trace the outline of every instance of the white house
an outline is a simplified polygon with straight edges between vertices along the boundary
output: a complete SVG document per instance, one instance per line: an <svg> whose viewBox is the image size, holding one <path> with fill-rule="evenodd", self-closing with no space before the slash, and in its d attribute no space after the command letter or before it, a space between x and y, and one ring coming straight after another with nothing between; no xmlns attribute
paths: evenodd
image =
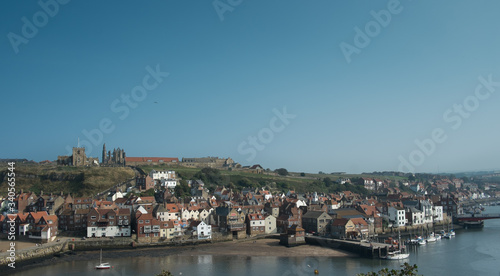
<svg viewBox="0 0 500 276"><path fill-rule="evenodd" d="M307 205L305 201L303 200L297 200L296 203L295 202L297 208L303 207L307 207Z"/></svg>
<svg viewBox="0 0 500 276"><path fill-rule="evenodd" d="M174 189L177 185L177 180L175 179L160 179L160 185L161 187L165 187L170 189Z"/></svg>
<svg viewBox="0 0 500 276"><path fill-rule="evenodd" d="M328 208L327 213L330 215L335 213L334 209L335 210L336 210L340 208L340 203L332 199L333 200L328 200L326 201L327 207Z"/></svg>
<svg viewBox="0 0 500 276"><path fill-rule="evenodd" d="M149 174L151 178L155 179L153 180L170 179L176 179L176 175L175 171L160 171L152 170Z"/></svg>
<svg viewBox="0 0 500 276"><path fill-rule="evenodd" d="M209 208L211 209L204 209L200 212L199 213L199 220L202 221L203 221L208 224L210 223L209 220L210 215L213 211L213 208Z"/></svg>
<svg viewBox="0 0 500 276"><path fill-rule="evenodd" d="M425 200L420 200L419 203L420 210L424 212L424 222L425 224L434 222L433 221L433 210L432 205L429 201Z"/></svg>
<svg viewBox="0 0 500 276"><path fill-rule="evenodd" d="M406 225L407 221L404 208L398 207L389 207L388 210L389 219L392 221L393 221L393 225L397 227L401 227Z"/></svg>
<svg viewBox="0 0 500 276"><path fill-rule="evenodd" d="M103 237L126 236L131 236L130 213L128 209L120 209L116 210L110 209L98 209L92 208L88 215L87 224L87 237Z"/></svg>
<svg viewBox="0 0 500 276"><path fill-rule="evenodd" d="M268 234L272 234L277 233L276 221L276 217L272 216L273 215L267 215L265 219L265 233Z"/></svg>
<svg viewBox="0 0 500 276"><path fill-rule="evenodd" d="M413 225L420 225L424 223L424 215L423 211L417 209L413 207L412 207L408 209L408 215L412 216L411 217L412 226Z"/></svg>
<svg viewBox="0 0 500 276"><path fill-rule="evenodd" d="M166 209L168 213L167 220L168 221L179 220L181 215L181 210L177 204L172 203L168 203L167 205L166 203Z"/></svg>
<svg viewBox="0 0 500 276"><path fill-rule="evenodd" d="M443 206L432 206L432 209L434 222L438 222L443 221Z"/></svg>
<svg viewBox="0 0 500 276"><path fill-rule="evenodd" d="M195 235L197 236L198 240L211 239L211 225L207 225L205 222L201 221L196 221L191 224Z"/></svg>

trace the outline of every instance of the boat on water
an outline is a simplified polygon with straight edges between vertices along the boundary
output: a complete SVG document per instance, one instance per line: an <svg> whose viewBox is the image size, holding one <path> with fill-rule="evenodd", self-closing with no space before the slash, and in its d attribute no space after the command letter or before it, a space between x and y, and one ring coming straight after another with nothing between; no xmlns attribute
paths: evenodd
<svg viewBox="0 0 500 276"><path fill-rule="evenodd" d="M399 251L388 252L388 256L387 254L386 259L391 260L399 260L409 258L410 253L402 253L402 252L398 250Z"/></svg>
<svg viewBox="0 0 500 276"><path fill-rule="evenodd" d="M421 245L425 245L426 244L426 240L422 238L421 237L418 241L418 244Z"/></svg>
<svg viewBox="0 0 500 276"><path fill-rule="evenodd" d="M102 250L101 248L100 255L100 260L99 265L95 266L95 269L110 269L111 267L112 266L108 263L103 263L102 260Z"/></svg>
<svg viewBox="0 0 500 276"><path fill-rule="evenodd" d="M440 240L440 236L438 234L437 236L432 232L427 238L427 240L426 238L427 243L431 242L435 242L439 239L437 237L438 235Z"/></svg>
<svg viewBox="0 0 500 276"><path fill-rule="evenodd" d="M398 230L399 236L397 244L397 249L392 251L389 250L389 251L385 259L390 260L399 260L409 258L410 253L406 253L406 248L405 246L401 244L401 238L400 233L398 228ZM392 249L395 246L391 246Z"/></svg>

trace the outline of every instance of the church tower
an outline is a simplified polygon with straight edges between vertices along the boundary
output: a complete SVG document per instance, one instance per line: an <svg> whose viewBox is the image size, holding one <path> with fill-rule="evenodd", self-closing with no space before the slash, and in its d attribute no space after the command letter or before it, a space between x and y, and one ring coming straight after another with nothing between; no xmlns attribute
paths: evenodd
<svg viewBox="0 0 500 276"><path fill-rule="evenodd" d="M106 164L107 163L106 158L107 160L106 155L106 147L104 142L103 147L102 153L102 157L101 161L102 159L102 164Z"/></svg>

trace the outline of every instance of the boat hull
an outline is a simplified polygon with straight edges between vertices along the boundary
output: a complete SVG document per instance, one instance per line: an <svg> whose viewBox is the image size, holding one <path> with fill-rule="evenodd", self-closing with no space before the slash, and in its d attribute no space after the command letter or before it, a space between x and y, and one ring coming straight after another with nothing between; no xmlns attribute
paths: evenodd
<svg viewBox="0 0 500 276"><path fill-rule="evenodd" d="M401 253L399 254L389 255L385 258L388 260L399 260L409 258L409 253Z"/></svg>

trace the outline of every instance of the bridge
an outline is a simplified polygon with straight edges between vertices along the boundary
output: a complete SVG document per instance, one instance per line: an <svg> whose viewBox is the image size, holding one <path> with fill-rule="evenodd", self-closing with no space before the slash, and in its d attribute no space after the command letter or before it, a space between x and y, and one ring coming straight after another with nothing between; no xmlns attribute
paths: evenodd
<svg viewBox="0 0 500 276"><path fill-rule="evenodd" d="M493 219L500 219L500 214L463 214L465 215L460 215L456 217L457 222L462 225L466 228L471 227L483 227L484 225L484 220Z"/></svg>

